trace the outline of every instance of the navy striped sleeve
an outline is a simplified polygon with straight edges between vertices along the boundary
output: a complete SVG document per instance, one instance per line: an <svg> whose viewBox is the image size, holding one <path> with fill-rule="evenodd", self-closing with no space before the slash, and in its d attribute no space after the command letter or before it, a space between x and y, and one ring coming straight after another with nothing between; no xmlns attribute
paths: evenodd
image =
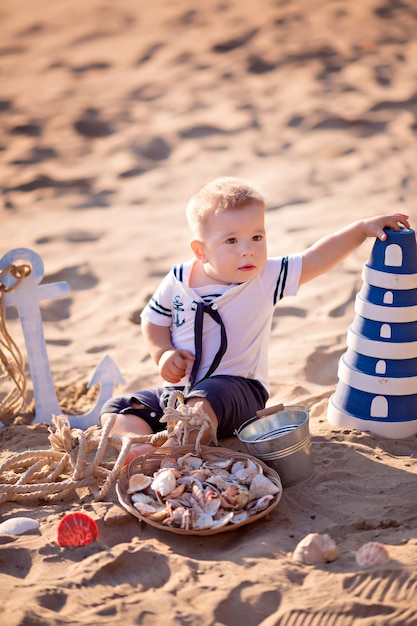
<svg viewBox="0 0 417 626"><path fill-rule="evenodd" d="M171 318L172 314L171 309L165 307L161 304L153 297L152 297L148 304L149 308L155 312L163 316Z"/></svg>
<svg viewBox="0 0 417 626"><path fill-rule="evenodd" d="M172 269L174 275L177 279L179 282L183 282L183 273L184 271L183 264L176 264L178 265L174 265Z"/></svg>
<svg viewBox="0 0 417 626"><path fill-rule="evenodd" d="M288 270L288 256L282 258L281 267L277 281L274 293L274 300L273 298L274 305L283 297L287 278Z"/></svg>

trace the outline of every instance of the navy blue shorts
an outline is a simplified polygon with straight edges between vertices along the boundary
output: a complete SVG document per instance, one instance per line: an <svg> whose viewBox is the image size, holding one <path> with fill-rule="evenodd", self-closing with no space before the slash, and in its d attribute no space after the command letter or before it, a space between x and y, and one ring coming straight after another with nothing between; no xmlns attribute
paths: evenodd
<svg viewBox="0 0 417 626"><path fill-rule="evenodd" d="M252 379L227 375L214 375L199 382L185 395L183 387L174 386L152 389L113 398L107 401L101 409L101 413L108 413L133 414L145 420L155 433L166 428L166 424L159 421L167 404L170 393L175 390L179 390L184 393L184 399L192 397L205 397L210 403L218 419L218 427L217 434L218 438L230 437L239 426L249 419L255 416L257 411L264 408L268 397L267 391L260 382ZM132 408L132 403L142 404L144 408Z"/></svg>

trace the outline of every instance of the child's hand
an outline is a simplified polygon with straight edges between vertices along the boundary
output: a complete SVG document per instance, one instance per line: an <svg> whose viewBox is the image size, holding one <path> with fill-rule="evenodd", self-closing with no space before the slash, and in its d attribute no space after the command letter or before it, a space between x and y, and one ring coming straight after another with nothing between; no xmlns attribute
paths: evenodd
<svg viewBox="0 0 417 626"><path fill-rule="evenodd" d="M195 359L194 355L189 351L181 349L172 349L164 352L161 357L158 364L159 372L160 376L166 381L173 384L178 383L185 375L188 367L191 366Z"/></svg>
<svg viewBox="0 0 417 626"><path fill-rule="evenodd" d="M367 237L376 237L383 241L385 241L387 237L386 233L384 232L384 228L389 228L396 231L400 231L401 225L408 229L410 226L408 220L409 215L398 213L396 214L383 215L367 219L363 221L365 232Z"/></svg>

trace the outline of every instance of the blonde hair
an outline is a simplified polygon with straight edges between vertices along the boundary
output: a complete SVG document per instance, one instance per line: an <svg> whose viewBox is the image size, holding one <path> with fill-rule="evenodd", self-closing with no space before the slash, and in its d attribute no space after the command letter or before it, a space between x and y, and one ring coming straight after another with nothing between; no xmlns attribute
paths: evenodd
<svg viewBox="0 0 417 626"><path fill-rule="evenodd" d="M242 208L253 202L257 203L265 209L265 201L262 194L242 179L234 177L221 177L213 180L202 187L192 196L187 205L186 213L189 226L192 232L199 235L209 215L216 215L228 210Z"/></svg>

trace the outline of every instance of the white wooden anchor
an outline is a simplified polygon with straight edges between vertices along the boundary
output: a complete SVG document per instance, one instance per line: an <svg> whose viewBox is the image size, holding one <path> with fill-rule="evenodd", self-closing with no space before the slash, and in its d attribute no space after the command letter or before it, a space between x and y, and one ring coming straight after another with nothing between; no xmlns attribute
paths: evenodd
<svg viewBox="0 0 417 626"><path fill-rule="evenodd" d="M70 288L67 282L61 282L39 285L44 275L44 265L40 256L34 251L24 248L18 248L8 252L0 260L0 269L4 269L14 263L23 261L29 264L33 270L12 290L4 293L4 303L6 307L15 306L18 312L21 324L27 352L28 363L32 379L35 405L35 416L34 423L44 422L51 423L52 415L58 415L62 413L57 398L50 369L42 323L39 300L61 297L69 292ZM87 414L76 416L69 416L71 426L85 429L98 423L100 409L104 402L112 396L114 384L125 382L120 371L112 359L107 354L98 365L88 385L90 387L96 384L100 384L99 396L94 407ZM4 273L2 280L7 288L13 287L16 282L15 278L9 273Z"/></svg>

